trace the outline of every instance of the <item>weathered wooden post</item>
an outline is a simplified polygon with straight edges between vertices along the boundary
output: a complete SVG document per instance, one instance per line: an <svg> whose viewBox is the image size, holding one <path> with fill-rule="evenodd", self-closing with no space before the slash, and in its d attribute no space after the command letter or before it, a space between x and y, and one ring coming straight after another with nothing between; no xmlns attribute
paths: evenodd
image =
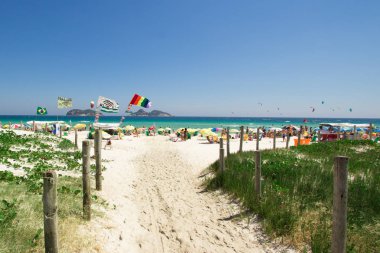
<svg viewBox="0 0 380 253"><path fill-rule="evenodd" d="M274 130L273 143L273 148L275 151L276 147L276 130Z"/></svg>
<svg viewBox="0 0 380 253"><path fill-rule="evenodd" d="M286 147L286 149L289 149L290 133L288 130L287 134Z"/></svg>
<svg viewBox="0 0 380 253"><path fill-rule="evenodd" d="M58 253L58 230L57 232L58 226L57 215L58 211L57 200L57 176L55 171L48 171L43 174L43 201L44 223L44 229L45 251L47 253Z"/></svg>
<svg viewBox="0 0 380 253"><path fill-rule="evenodd" d="M220 138L220 146L219 161L219 172L222 173L223 173L225 168L224 159L224 151L223 142L223 138Z"/></svg>
<svg viewBox="0 0 380 253"><path fill-rule="evenodd" d="M48 124L46 122L45 127L45 132L48 132Z"/></svg>
<svg viewBox="0 0 380 253"><path fill-rule="evenodd" d="M11 121L9 121L8 124L8 130L11 130Z"/></svg>
<svg viewBox="0 0 380 253"><path fill-rule="evenodd" d="M299 132L298 130L298 136L297 134L298 141L297 139L298 143L297 146L298 148L301 144L301 127L302 127L301 125Z"/></svg>
<svg viewBox="0 0 380 253"><path fill-rule="evenodd" d="M36 125L34 120L33 122L33 132L37 131L36 130Z"/></svg>
<svg viewBox="0 0 380 253"><path fill-rule="evenodd" d="M354 130L353 130L354 132L353 136L354 140L357 140L357 128L355 124L354 126Z"/></svg>
<svg viewBox="0 0 380 253"><path fill-rule="evenodd" d="M318 142L321 142L321 130L318 130Z"/></svg>
<svg viewBox="0 0 380 253"><path fill-rule="evenodd" d="M373 130L372 131L373 126L371 122L369 128L369 140L372 140L372 136Z"/></svg>
<svg viewBox="0 0 380 253"><path fill-rule="evenodd" d="M60 125L60 132L59 133L61 139L62 137L62 129Z"/></svg>
<svg viewBox="0 0 380 253"><path fill-rule="evenodd" d="M102 134L101 129L96 129L95 134L94 146L95 150L96 168L96 174L95 179L96 177L96 190L102 190L102 179L101 181L102 175L101 154L102 138Z"/></svg>
<svg viewBox="0 0 380 253"><path fill-rule="evenodd" d="M259 199L261 196L261 153L262 152L258 151L253 152L255 153L255 194L257 199Z"/></svg>
<svg viewBox="0 0 380 253"><path fill-rule="evenodd" d="M348 167L348 157L339 156L335 157L334 174L333 207L333 222L332 245L332 253L346 253L346 238L347 216L347 189Z"/></svg>
<svg viewBox="0 0 380 253"><path fill-rule="evenodd" d="M256 150L258 151L259 150L259 146L260 138L259 137L260 133L260 129L258 127L257 129L256 138L257 136L256 143Z"/></svg>
<svg viewBox="0 0 380 253"><path fill-rule="evenodd" d="M239 151L240 153L243 152L243 146L244 132L244 128L242 125L240 128L240 146Z"/></svg>
<svg viewBox="0 0 380 253"><path fill-rule="evenodd" d="M339 125L338 129L337 140L340 140L341 139L340 134L341 136L341 128Z"/></svg>
<svg viewBox="0 0 380 253"><path fill-rule="evenodd" d="M85 220L91 220L91 197L90 176L90 143L87 139L82 142L82 169L83 191L83 215Z"/></svg>
<svg viewBox="0 0 380 253"><path fill-rule="evenodd" d="M78 147L78 132L76 128L75 130L75 145L77 149Z"/></svg>
<svg viewBox="0 0 380 253"><path fill-rule="evenodd" d="M227 153L227 158L230 154L230 129L228 126L227 131L227 141L226 145Z"/></svg>

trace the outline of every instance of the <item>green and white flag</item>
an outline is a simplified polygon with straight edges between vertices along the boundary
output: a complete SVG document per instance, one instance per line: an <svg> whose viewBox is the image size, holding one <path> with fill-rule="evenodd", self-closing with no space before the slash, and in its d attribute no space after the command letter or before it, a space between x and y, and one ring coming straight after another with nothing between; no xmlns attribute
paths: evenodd
<svg viewBox="0 0 380 253"><path fill-rule="evenodd" d="M47 115L47 109L42 107L37 107L37 115Z"/></svg>
<svg viewBox="0 0 380 253"><path fill-rule="evenodd" d="M119 104L114 100L110 99L100 96L99 95L97 106L98 110L99 108L102 112L111 113L118 113L119 111Z"/></svg>
<svg viewBox="0 0 380 253"><path fill-rule="evenodd" d="M58 97L57 105L59 109L64 108L71 108L72 106L72 99L70 98Z"/></svg>

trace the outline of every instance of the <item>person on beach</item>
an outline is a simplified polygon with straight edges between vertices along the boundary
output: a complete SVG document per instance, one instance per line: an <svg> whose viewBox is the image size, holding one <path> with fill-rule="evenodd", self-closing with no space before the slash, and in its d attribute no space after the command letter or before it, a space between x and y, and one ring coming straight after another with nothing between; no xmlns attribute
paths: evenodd
<svg viewBox="0 0 380 253"><path fill-rule="evenodd" d="M181 129L180 134L181 141L184 141L184 129Z"/></svg>
<svg viewBox="0 0 380 253"><path fill-rule="evenodd" d="M282 137L284 143L285 141L286 134L284 128L282 131Z"/></svg>
<svg viewBox="0 0 380 253"><path fill-rule="evenodd" d="M104 148L106 151L107 145L111 150L112 148L112 143L110 139L109 140L108 139Z"/></svg>
<svg viewBox="0 0 380 253"><path fill-rule="evenodd" d="M188 132L186 127L185 129L184 132L184 141L188 140L187 139Z"/></svg>

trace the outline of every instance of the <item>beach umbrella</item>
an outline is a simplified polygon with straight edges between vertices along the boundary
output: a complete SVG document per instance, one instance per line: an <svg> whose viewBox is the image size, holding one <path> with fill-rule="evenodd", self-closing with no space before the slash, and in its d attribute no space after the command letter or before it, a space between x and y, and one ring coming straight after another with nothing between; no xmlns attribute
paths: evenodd
<svg viewBox="0 0 380 253"><path fill-rule="evenodd" d="M211 130L211 128L204 128L206 129L201 129L199 132L203 135L205 135L205 133L213 132Z"/></svg>
<svg viewBox="0 0 380 253"><path fill-rule="evenodd" d="M104 131L102 131L102 139L110 139L111 137L111 135Z"/></svg>
<svg viewBox="0 0 380 253"><path fill-rule="evenodd" d="M248 128L249 132L257 133L258 128L257 130L257 128L249 128L249 130ZM262 129L259 128L259 134L260 133L264 132L262 130Z"/></svg>
<svg viewBox="0 0 380 253"><path fill-rule="evenodd" d="M136 128L135 127L131 125L127 125L126 127L125 125L125 130L128 131L132 131Z"/></svg>
<svg viewBox="0 0 380 253"><path fill-rule="evenodd" d="M218 132L222 131L222 128L212 128L211 131L214 132Z"/></svg>
<svg viewBox="0 0 380 253"><path fill-rule="evenodd" d="M86 129L86 124L77 124L73 127L75 128L73 129L82 130Z"/></svg>
<svg viewBox="0 0 380 253"><path fill-rule="evenodd" d="M282 131L282 129L277 127L272 127L267 130L274 132L273 131L277 130L275 131L279 132L277 131Z"/></svg>

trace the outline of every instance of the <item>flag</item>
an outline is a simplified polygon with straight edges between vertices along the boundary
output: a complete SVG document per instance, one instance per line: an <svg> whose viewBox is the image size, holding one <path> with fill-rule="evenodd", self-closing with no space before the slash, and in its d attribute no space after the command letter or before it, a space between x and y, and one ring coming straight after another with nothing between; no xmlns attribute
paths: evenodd
<svg viewBox="0 0 380 253"><path fill-rule="evenodd" d="M70 98L58 97L57 105L59 109L64 108L71 108L72 106L72 99Z"/></svg>
<svg viewBox="0 0 380 253"><path fill-rule="evenodd" d="M119 104L114 100L110 99L100 96L99 95L97 106L98 109L99 107L102 112L111 113L118 113L119 111Z"/></svg>
<svg viewBox="0 0 380 253"><path fill-rule="evenodd" d="M37 115L47 115L47 109L42 107L37 107Z"/></svg>
<svg viewBox="0 0 380 253"><path fill-rule="evenodd" d="M137 94L134 94L134 95L131 100L128 107L127 112L131 109L132 105L134 105L146 108L150 108L152 105L152 104L149 99L148 99Z"/></svg>

